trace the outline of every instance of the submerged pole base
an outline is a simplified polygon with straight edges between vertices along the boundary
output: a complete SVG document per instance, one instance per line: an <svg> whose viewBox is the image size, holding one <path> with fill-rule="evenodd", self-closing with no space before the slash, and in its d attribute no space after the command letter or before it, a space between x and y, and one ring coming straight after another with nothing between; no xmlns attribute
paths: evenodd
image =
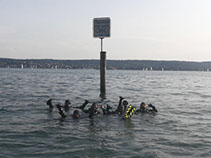
<svg viewBox="0 0 211 158"><path fill-rule="evenodd" d="M106 94L105 93L101 93L99 96L103 99L106 99Z"/></svg>

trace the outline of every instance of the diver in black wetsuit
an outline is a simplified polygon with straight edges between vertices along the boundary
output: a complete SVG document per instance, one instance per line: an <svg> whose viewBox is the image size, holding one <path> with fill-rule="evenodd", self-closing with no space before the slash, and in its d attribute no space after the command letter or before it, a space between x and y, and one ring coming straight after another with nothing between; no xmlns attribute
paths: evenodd
<svg viewBox="0 0 211 158"><path fill-rule="evenodd" d="M111 107L107 104L107 106L105 110L105 106L101 106L102 112L103 110L103 114L105 115L108 114L106 115L111 114L117 114L122 115L123 111L122 100L123 102L124 98L120 96L119 95L120 100L119 98L119 103L117 109L114 111L108 111L113 108Z"/></svg>
<svg viewBox="0 0 211 158"><path fill-rule="evenodd" d="M69 110L71 106L70 107L71 103L69 100L65 100L64 109L66 112L69 111Z"/></svg>
<svg viewBox="0 0 211 158"><path fill-rule="evenodd" d="M56 107L58 108L60 116L63 118L67 117L64 113L64 111L60 108L63 107L59 104L57 104ZM73 113L72 117L75 119L80 118L80 114L78 110L75 110Z"/></svg>
<svg viewBox="0 0 211 158"><path fill-rule="evenodd" d="M52 103L52 99L49 99L46 104L49 106L49 109L53 109L54 108Z"/></svg>
<svg viewBox="0 0 211 158"><path fill-rule="evenodd" d="M136 113L140 112L141 113L147 113L146 105L143 101L140 105L140 108L136 110Z"/></svg>
<svg viewBox="0 0 211 158"><path fill-rule="evenodd" d="M72 115L74 119L76 119L80 118L80 114L78 110L74 110L73 115Z"/></svg>
<svg viewBox="0 0 211 158"><path fill-rule="evenodd" d="M89 114L89 118L93 118L93 115L101 113L97 110L98 106L96 103L93 103L91 107L88 109L84 109L89 102L86 100L85 101L80 107L74 107L72 108L77 108L82 110L84 112ZM66 117L66 116L61 108L61 105L57 104L57 108L59 109L59 113L63 119L64 118ZM73 113L73 118L80 118L80 114L78 110L75 110ZM66 104L66 102L68 103L67 99L65 102Z"/></svg>
<svg viewBox="0 0 211 158"><path fill-rule="evenodd" d="M96 109L98 109L98 105L95 103L94 102L90 108L89 108L87 112L89 113L89 118L93 118L93 114L94 115L101 113ZM84 110L84 112L85 112L85 111Z"/></svg>
<svg viewBox="0 0 211 158"><path fill-rule="evenodd" d="M155 106L154 106L151 104L150 104L147 106L143 101L140 105L140 107L137 111L136 109L136 113L157 113L158 111Z"/></svg>
<svg viewBox="0 0 211 158"><path fill-rule="evenodd" d="M81 109L84 113L88 113L89 115L88 116L89 118L93 118L93 116L100 113L97 109L98 109L98 105L95 103L93 103L91 107L88 109L84 109L89 102L86 100L85 101L80 107L73 107L76 108ZM79 114L79 111L77 110L75 110L74 113L75 116L79 116L76 114Z"/></svg>
<svg viewBox="0 0 211 158"><path fill-rule="evenodd" d="M158 109L157 111L156 107L151 104L150 104L147 106L151 109L148 109L148 112L158 112Z"/></svg>
<svg viewBox="0 0 211 158"><path fill-rule="evenodd" d="M127 109L128 103L125 99L122 103L123 105L123 113L121 114L125 114Z"/></svg>
<svg viewBox="0 0 211 158"><path fill-rule="evenodd" d="M115 111L108 111L113 108L107 104L106 109L105 106L102 105L101 108L103 112L103 115L113 114L117 114L116 113Z"/></svg>
<svg viewBox="0 0 211 158"><path fill-rule="evenodd" d="M117 114L121 115L125 113L127 108L128 103L125 99L124 101L124 98L120 96L119 103L117 109L115 111L111 111L109 110L113 108L107 104L107 105L106 109L105 106L101 106L101 108L103 112L104 115L113 114Z"/></svg>

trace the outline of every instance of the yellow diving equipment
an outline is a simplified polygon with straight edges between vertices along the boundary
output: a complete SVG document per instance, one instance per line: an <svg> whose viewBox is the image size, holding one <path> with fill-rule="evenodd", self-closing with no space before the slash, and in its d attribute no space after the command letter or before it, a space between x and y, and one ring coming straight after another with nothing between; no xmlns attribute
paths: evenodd
<svg viewBox="0 0 211 158"><path fill-rule="evenodd" d="M131 104L127 109L125 114L124 114L123 118L127 119L131 118L136 109L137 108L134 108Z"/></svg>

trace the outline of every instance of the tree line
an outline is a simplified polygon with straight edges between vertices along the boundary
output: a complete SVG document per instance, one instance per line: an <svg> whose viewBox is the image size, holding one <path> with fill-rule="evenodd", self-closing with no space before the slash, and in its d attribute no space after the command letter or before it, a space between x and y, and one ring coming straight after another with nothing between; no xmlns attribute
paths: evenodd
<svg viewBox="0 0 211 158"><path fill-rule="evenodd" d="M178 61L171 61L151 60L107 60L106 65L109 70L146 70L150 71L151 70L155 70L159 71L159 70L180 71L207 71L211 70L211 62L200 62ZM0 68L34 68L47 69L51 68L62 69L99 69L100 67L100 61L98 60L64 60L42 59L18 59L0 58Z"/></svg>

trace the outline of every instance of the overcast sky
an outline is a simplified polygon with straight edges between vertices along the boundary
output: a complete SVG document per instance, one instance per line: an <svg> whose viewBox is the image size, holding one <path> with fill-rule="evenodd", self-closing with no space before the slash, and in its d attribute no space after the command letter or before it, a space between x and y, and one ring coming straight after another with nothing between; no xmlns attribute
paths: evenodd
<svg viewBox="0 0 211 158"><path fill-rule="evenodd" d="M41 59L45 58L56 59L99 59L100 45L100 40L93 37L93 32L92 19L98 17L111 17L111 37L104 39L104 49L107 53L107 59L126 59L149 60L174 60L197 61L211 61L211 0L0 0L0 57L26 59L30 58Z"/></svg>

